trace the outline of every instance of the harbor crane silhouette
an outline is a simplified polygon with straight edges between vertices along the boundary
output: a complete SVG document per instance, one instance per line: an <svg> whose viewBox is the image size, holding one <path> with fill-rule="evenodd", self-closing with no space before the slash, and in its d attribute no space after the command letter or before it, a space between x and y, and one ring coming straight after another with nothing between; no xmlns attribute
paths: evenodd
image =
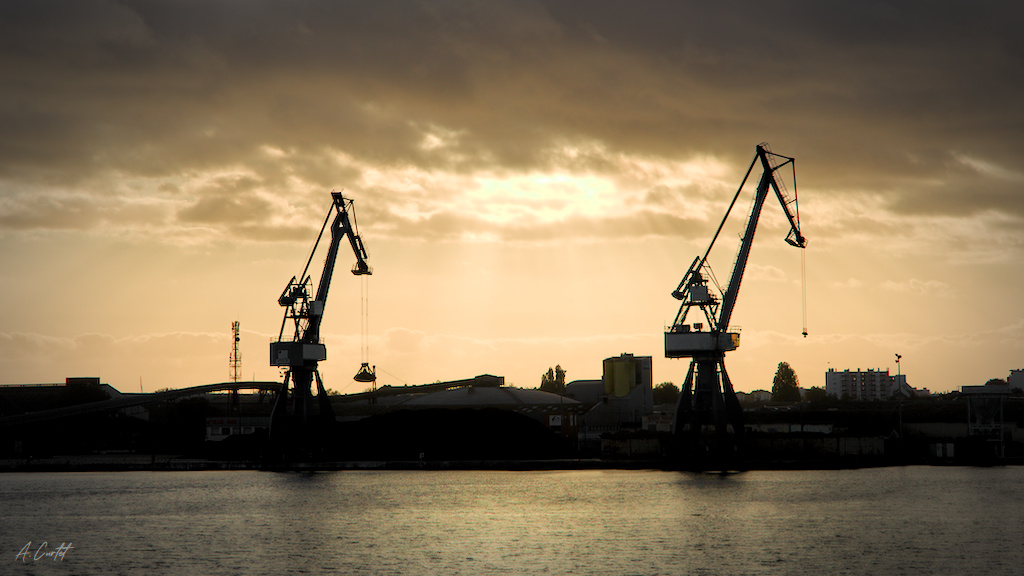
<svg viewBox="0 0 1024 576"><path fill-rule="evenodd" d="M344 197L341 192L332 192L332 204L302 273L292 277L277 300L285 310L278 339L270 344L270 365L287 368L284 381L277 395L271 417L271 439L285 440L295 437L309 438L311 432L334 423L335 417L318 369L318 362L326 359L326 347L320 340L320 329L338 252L342 239L347 238L356 259L351 273L358 276L373 274L367 263L367 254L357 229L352 200ZM311 278L308 273L311 262L328 223L330 223L331 240L315 296L311 295ZM371 382L376 378L365 362L355 376L356 381ZM312 392L314 380L316 385L318 410L314 410Z"/></svg>
<svg viewBox="0 0 1024 576"><path fill-rule="evenodd" d="M677 404L674 431L677 446L686 466L702 468L724 467L741 462L744 431L741 408L725 367L725 353L739 348L740 334L730 324L762 208L771 191L778 198L791 228L785 242L802 249L807 245L800 229L795 179L795 159L772 153L766 142L756 146L756 154L705 253L695 259L672 295L682 303L673 324L665 331L665 353L667 358L692 358ZM740 246L727 287L721 292L707 259L751 173L759 162L762 172ZM793 170L793 194L791 198L776 172L788 164ZM688 321L688 315L695 309L699 310L703 321ZM803 334L807 336L806 321Z"/></svg>

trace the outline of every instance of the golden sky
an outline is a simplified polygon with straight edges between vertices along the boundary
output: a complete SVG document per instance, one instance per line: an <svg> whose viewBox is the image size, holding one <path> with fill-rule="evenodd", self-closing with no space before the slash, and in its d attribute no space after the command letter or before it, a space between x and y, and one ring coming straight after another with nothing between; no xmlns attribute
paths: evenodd
<svg viewBox="0 0 1024 576"><path fill-rule="evenodd" d="M709 241L760 141L795 159L806 254L808 332L802 339L800 253L783 242L787 226L777 203L767 204L732 323L742 327L742 345L726 362L737 390L768 389L779 361L791 363L803 386L823 386L826 369L895 369L895 352L911 385L943 392L1024 369L1024 54L1024 5L997 1L829 2L375 1L210 1L194 2L0 2L0 383L62 382L66 376L96 376L126 392L226 381L233 320L242 322L243 378L279 379L268 360L268 344L281 325L277 294L304 263L336 189L355 199L358 224L375 272L368 282L369 361L378 366L379 384L415 384L495 373L516 386L536 387L547 368L561 363L570 380L601 377L601 359L627 352L654 357L654 382L684 380L686 361L664 359L662 335L678 309L670 293ZM353 393L361 352L360 278L336 274L322 330L330 358L320 365L327 387ZM720 280L728 277L738 240L730 228L718 242L712 263ZM343 272L355 261L344 249L337 264Z"/></svg>

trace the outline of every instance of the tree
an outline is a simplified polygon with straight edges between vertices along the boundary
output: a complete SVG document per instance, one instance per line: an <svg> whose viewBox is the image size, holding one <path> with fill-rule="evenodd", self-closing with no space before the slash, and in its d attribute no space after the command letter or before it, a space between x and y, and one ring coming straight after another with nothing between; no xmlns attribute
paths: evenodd
<svg viewBox="0 0 1024 576"><path fill-rule="evenodd" d="M777 371L773 380L772 397L772 402L796 402L800 400L799 382L795 372L789 364L783 361L778 364Z"/></svg>
<svg viewBox="0 0 1024 576"><path fill-rule="evenodd" d="M654 404L675 404L677 401L681 390L671 382L663 382L654 387L653 392L653 400Z"/></svg>
<svg viewBox="0 0 1024 576"><path fill-rule="evenodd" d="M549 392L553 390L554 386L555 379L554 370L550 367L547 372L542 375L541 382L539 389L543 391Z"/></svg>
<svg viewBox="0 0 1024 576"><path fill-rule="evenodd" d="M805 396L805 400L812 402L819 402L827 400L827 394L825 388L813 386L807 390Z"/></svg>
<svg viewBox="0 0 1024 576"><path fill-rule="evenodd" d="M560 365L556 365L553 369L549 368L547 372L542 376L540 388L541 391L560 394L564 394L565 390L565 376L566 372Z"/></svg>

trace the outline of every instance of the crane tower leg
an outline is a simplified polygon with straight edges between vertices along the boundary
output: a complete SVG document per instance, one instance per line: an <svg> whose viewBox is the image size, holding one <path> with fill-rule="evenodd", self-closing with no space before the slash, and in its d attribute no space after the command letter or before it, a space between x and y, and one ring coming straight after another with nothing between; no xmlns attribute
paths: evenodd
<svg viewBox="0 0 1024 576"><path fill-rule="evenodd" d="M317 393L319 413L321 420L329 423L335 421L335 414L329 398L323 385L321 377L318 370L314 371L317 388Z"/></svg>
<svg viewBox="0 0 1024 576"><path fill-rule="evenodd" d="M698 469L737 469L743 433L742 411L724 366L724 353L693 358L691 362L683 389L680 394L675 421L675 438L677 454L683 467Z"/></svg>
<svg viewBox="0 0 1024 576"><path fill-rule="evenodd" d="M677 434L681 434L683 430L690 422L691 415L693 411L692 406L692 396L693 378L695 365L691 361L684 384L677 401L675 419L673 425L673 429Z"/></svg>
<svg viewBox="0 0 1024 576"><path fill-rule="evenodd" d="M335 420L335 415L317 368L295 366L286 372L283 385L276 397L271 418L271 439L283 454L290 454L291 456L310 457L319 452L318 447L330 437L331 427ZM317 398L314 404L312 389L315 381Z"/></svg>
<svg viewBox="0 0 1024 576"><path fill-rule="evenodd" d="M742 449L745 437L742 413L742 409L726 370L723 358L719 363L720 373L725 404L725 409L728 425L731 426L737 449Z"/></svg>
<svg viewBox="0 0 1024 576"><path fill-rule="evenodd" d="M283 429L287 426L288 396L289 384L291 375L290 371L285 374L283 384L275 396L274 404L271 415L271 436Z"/></svg>
<svg viewBox="0 0 1024 576"><path fill-rule="evenodd" d="M313 372L304 368L296 368L292 370L293 389L294 399L293 397L294 414L295 418L303 429L308 428L307 425L313 417L311 386L313 378Z"/></svg>

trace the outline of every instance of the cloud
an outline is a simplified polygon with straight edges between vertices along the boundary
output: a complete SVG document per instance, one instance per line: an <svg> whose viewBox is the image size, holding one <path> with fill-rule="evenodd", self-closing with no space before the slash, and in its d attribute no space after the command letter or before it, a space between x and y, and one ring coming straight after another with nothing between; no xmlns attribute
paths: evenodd
<svg viewBox="0 0 1024 576"><path fill-rule="evenodd" d="M118 3L93 0L53 10L25 2L4 3L0 29L4 93L0 100L0 177L16 186L62 183L100 195L101 181L118 175L168 181L243 165L278 197L292 195L297 179L326 188L356 175L325 159L332 150L386 172L413 166L427 173L472 174L498 169L513 175L565 171L584 175L614 155L649 159L652 166L707 154L730 166L741 166L755 143L767 137L784 153L798 157L803 181L847 193L870 188L889 195L889 209L908 215L998 209L1023 216L1020 195L994 174L1020 174L1019 143L1022 43L1012 26L1023 9L1013 4L950 2L894 5L876 2L835 4L804 2L771 9L750 1L719 4L663 3L640 10L615 2L535 2L443 3L251 2L242 11L230 2ZM234 205L208 190L181 218L209 219L241 208L262 209L252 197ZM587 154L574 163L558 151L567 142L584 149L597 146L609 152L604 159Z"/></svg>
<svg viewBox="0 0 1024 576"><path fill-rule="evenodd" d="M929 295L944 298L952 298L958 296L957 290L948 283L938 280L924 280L913 278L900 281L888 279L879 282L867 283L859 278L850 277L846 280L829 282L829 286L834 288L855 290L874 289L890 292L915 296Z"/></svg>
<svg viewBox="0 0 1024 576"><path fill-rule="evenodd" d="M33 192L0 195L0 231L21 231L47 229L52 230L88 230L111 224L121 228L159 225L169 219L170 211L163 201L155 198L105 195L97 196L79 192L64 192L44 193Z"/></svg>
<svg viewBox="0 0 1024 576"><path fill-rule="evenodd" d="M956 295L955 290L948 284L944 282L936 280L921 280L914 278L903 281L898 281L888 280L884 281L879 285L881 289L894 292L918 295L933 295L943 297L952 297Z"/></svg>
<svg viewBox="0 0 1024 576"><path fill-rule="evenodd" d="M864 286L864 282L859 279L850 277L846 280L842 281L835 281L830 283L829 285L836 288L840 288L859 289Z"/></svg>
<svg viewBox="0 0 1024 576"><path fill-rule="evenodd" d="M953 154L955 160L979 174L993 179L1006 181L1021 184L1024 180L1024 173L1010 169L982 159L965 155Z"/></svg>
<svg viewBox="0 0 1024 576"><path fill-rule="evenodd" d="M771 265L749 264L746 270L745 278L750 279L754 279L771 282L786 282L791 280L790 275L780 268Z"/></svg>

